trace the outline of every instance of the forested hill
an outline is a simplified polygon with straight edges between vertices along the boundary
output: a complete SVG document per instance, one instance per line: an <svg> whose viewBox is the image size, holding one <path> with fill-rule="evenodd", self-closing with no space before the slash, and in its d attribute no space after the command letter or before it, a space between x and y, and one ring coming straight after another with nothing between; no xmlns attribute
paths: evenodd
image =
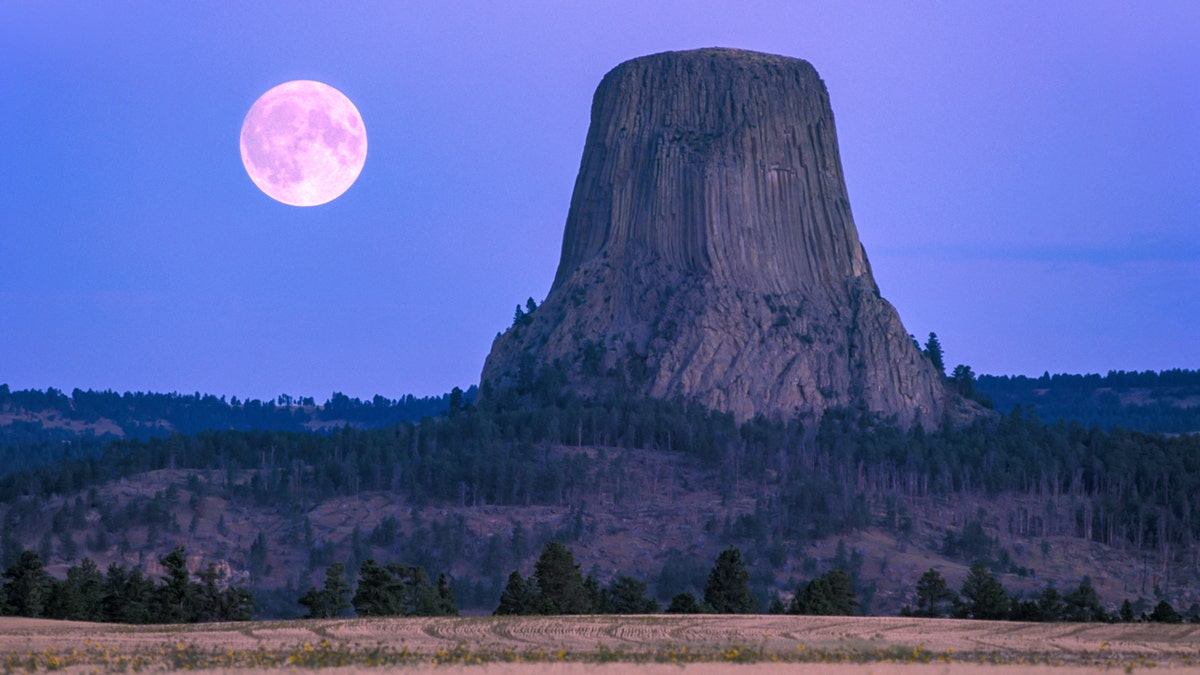
<svg viewBox="0 0 1200 675"><path fill-rule="evenodd" d="M1049 582L1068 587L1089 573L1107 598L1167 598L1178 607L1200 602L1200 436L1166 436L1045 424L1018 413L980 420L965 428L903 430L862 411L830 411L814 430L757 419L738 426L732 417L686 404L638 399L576 400L507 408L502 397L490 397L481 405L452 410L449 415L369 430L342 426L327 433L224 431L110 442L102 455L0 476L0 561L7 563L34 546L48 566L60 569L86 552L100 563L139 564L167 546L184 545L207 561L221 561L262 588L304 588L334 561L346 561L348 571L373 558L452 573L457 596L480 607L496 602L505 572L528 565L531 552L549 540L578 546L584 570L640 570L661 597L703 586L703 570L693 575L685 561L708 558L725 546L739 546L752 562L754 591L763 601L829 569L845 569L866 590L878 583L877 606L898 610L915 576L934 563L952 570L982 559L1027 593ZM861 541L862 551L834 554L833 541Z"/></svg>
<svg viewBox="0 0 1200 675"><path fill-rule="evenodd" d="M95 457L110 440L164 437L174 433L187 435L216 430L254 430L310 432L348 425L357 428L377 428L443 414L453 406L461 406L474 400L476 387L431 397L404 396L394 400L378 395L366 401L336 393L319 406L314 399L282 395L274 400L240 399L208 394L153 393L73 390L70 395L53 388L45 390L11 390L7 383L0 386L0 474L70 458Z"/></svg>
<svg viewBox="0 0 1200 675"><path fill-rule="evenodd" d="M991 399L998 411L1006 413L1019 405L1049 423L1061 420L1108 429L1121 428L1140 431L1166 433L1200 433L1200 370L1173 369L1159 372L1149 371L1140 372L1110 371L1105 375L1044 374L1040 377L980 375L975 383L975 391Z"/></svg>

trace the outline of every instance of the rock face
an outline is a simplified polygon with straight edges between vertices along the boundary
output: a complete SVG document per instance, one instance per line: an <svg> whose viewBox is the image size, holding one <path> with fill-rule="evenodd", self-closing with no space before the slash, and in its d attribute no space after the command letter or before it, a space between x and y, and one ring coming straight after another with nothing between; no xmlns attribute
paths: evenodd
<svg viewBox="0 0 1200 675"><path fill-rule="evenodd" d="M656 398L685 397L745 420L757 415L817 417L830 406L863 406L906 423L940 423L950 400L933 367L914 345L893 307L881 297L850 214L828 93L812 65L796 59L724 48L650 55L621 64L604 77L595 94L590 126L566 224L559 268L545 303L497 338L480 377L485 388L530 390L538 376L593 396L615 389Z"/></svg>

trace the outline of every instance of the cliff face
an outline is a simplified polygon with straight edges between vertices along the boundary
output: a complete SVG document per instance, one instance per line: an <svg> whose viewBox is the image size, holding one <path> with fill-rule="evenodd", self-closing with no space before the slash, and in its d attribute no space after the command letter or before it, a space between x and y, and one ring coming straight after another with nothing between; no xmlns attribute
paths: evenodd
<svg viewBox="0 0 1200 675"><path fill-rule="evenodd" d="M770 416L819 415L827 407L861 405L908 423L937 424L945 412L948 397L930 363L916 349L891 305L881 298L854 225L844 184L828 93L813 67L803 60L735 50L709 49L653 55L623 63L606 75L595 93L591 122L567 220L560 264L551 290L541 308L496 339L480 380L493 388L529 387L530 373L553 367L560 381L586 395L617 387L652 397L686 397L745 420L759 413Z"/></svg>

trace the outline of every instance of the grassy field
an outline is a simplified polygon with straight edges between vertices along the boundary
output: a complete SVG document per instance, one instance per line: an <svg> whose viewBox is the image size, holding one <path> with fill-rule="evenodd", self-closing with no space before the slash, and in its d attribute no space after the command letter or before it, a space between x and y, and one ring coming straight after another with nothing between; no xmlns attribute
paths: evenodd
<svg viewBox="0 0 1200 675"><path fill-rule="evenodd" d="M757 616L657 616L623 617L563 617L356 619L163 626L128 626L0 618L0 654L5 672L63 670L74 673L158 670L261 671L285 668L326 668L330 674L375 668L504 674L675 672L685 664L689 674L777 672L785 663L788 673L938 673L1093 672L1168 667L1180 672L1200 672L1200 625L1124 624L1043 624L892 618Z"/></svg>

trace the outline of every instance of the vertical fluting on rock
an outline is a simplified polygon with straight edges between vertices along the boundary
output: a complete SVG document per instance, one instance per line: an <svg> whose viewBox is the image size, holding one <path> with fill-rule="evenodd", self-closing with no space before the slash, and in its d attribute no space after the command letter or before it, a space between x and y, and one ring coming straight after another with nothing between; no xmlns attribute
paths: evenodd
<svg viewBox="0 0 1200 675"><path fill-rule="evenodd" d="M562 284L577 268L605 252L618 259L635 247L684 272L707 272L717 279L767 293L842 284L845 276L870 273L850 215L827 92L812 66L801 60L747 52L718 49L656 55L623 63L605 76L597 90L582 162L567 220L562 256L555 283Z"/></svg>
<svg viewBox="0 0 1200 675"><path fill-rule="evenodd" d="M567 384L586 394L602 393L617 381L640 388L639 395L690 398L743 419L756 416L818 415L828 407L861 405L907 422L936 423L943 414L947 395L932 367L913 345L894 310L879 294L851 215L828 94L814 68L803 60L737 50L708 49L646 56L619 65L604 77L594 96L591 121L567 219L559 268L546 301L529 320L499 336L484 367L482 383L500 388L517 386L519 369L560 368ZM620 372L637 362L637 378Z"/></svg>

